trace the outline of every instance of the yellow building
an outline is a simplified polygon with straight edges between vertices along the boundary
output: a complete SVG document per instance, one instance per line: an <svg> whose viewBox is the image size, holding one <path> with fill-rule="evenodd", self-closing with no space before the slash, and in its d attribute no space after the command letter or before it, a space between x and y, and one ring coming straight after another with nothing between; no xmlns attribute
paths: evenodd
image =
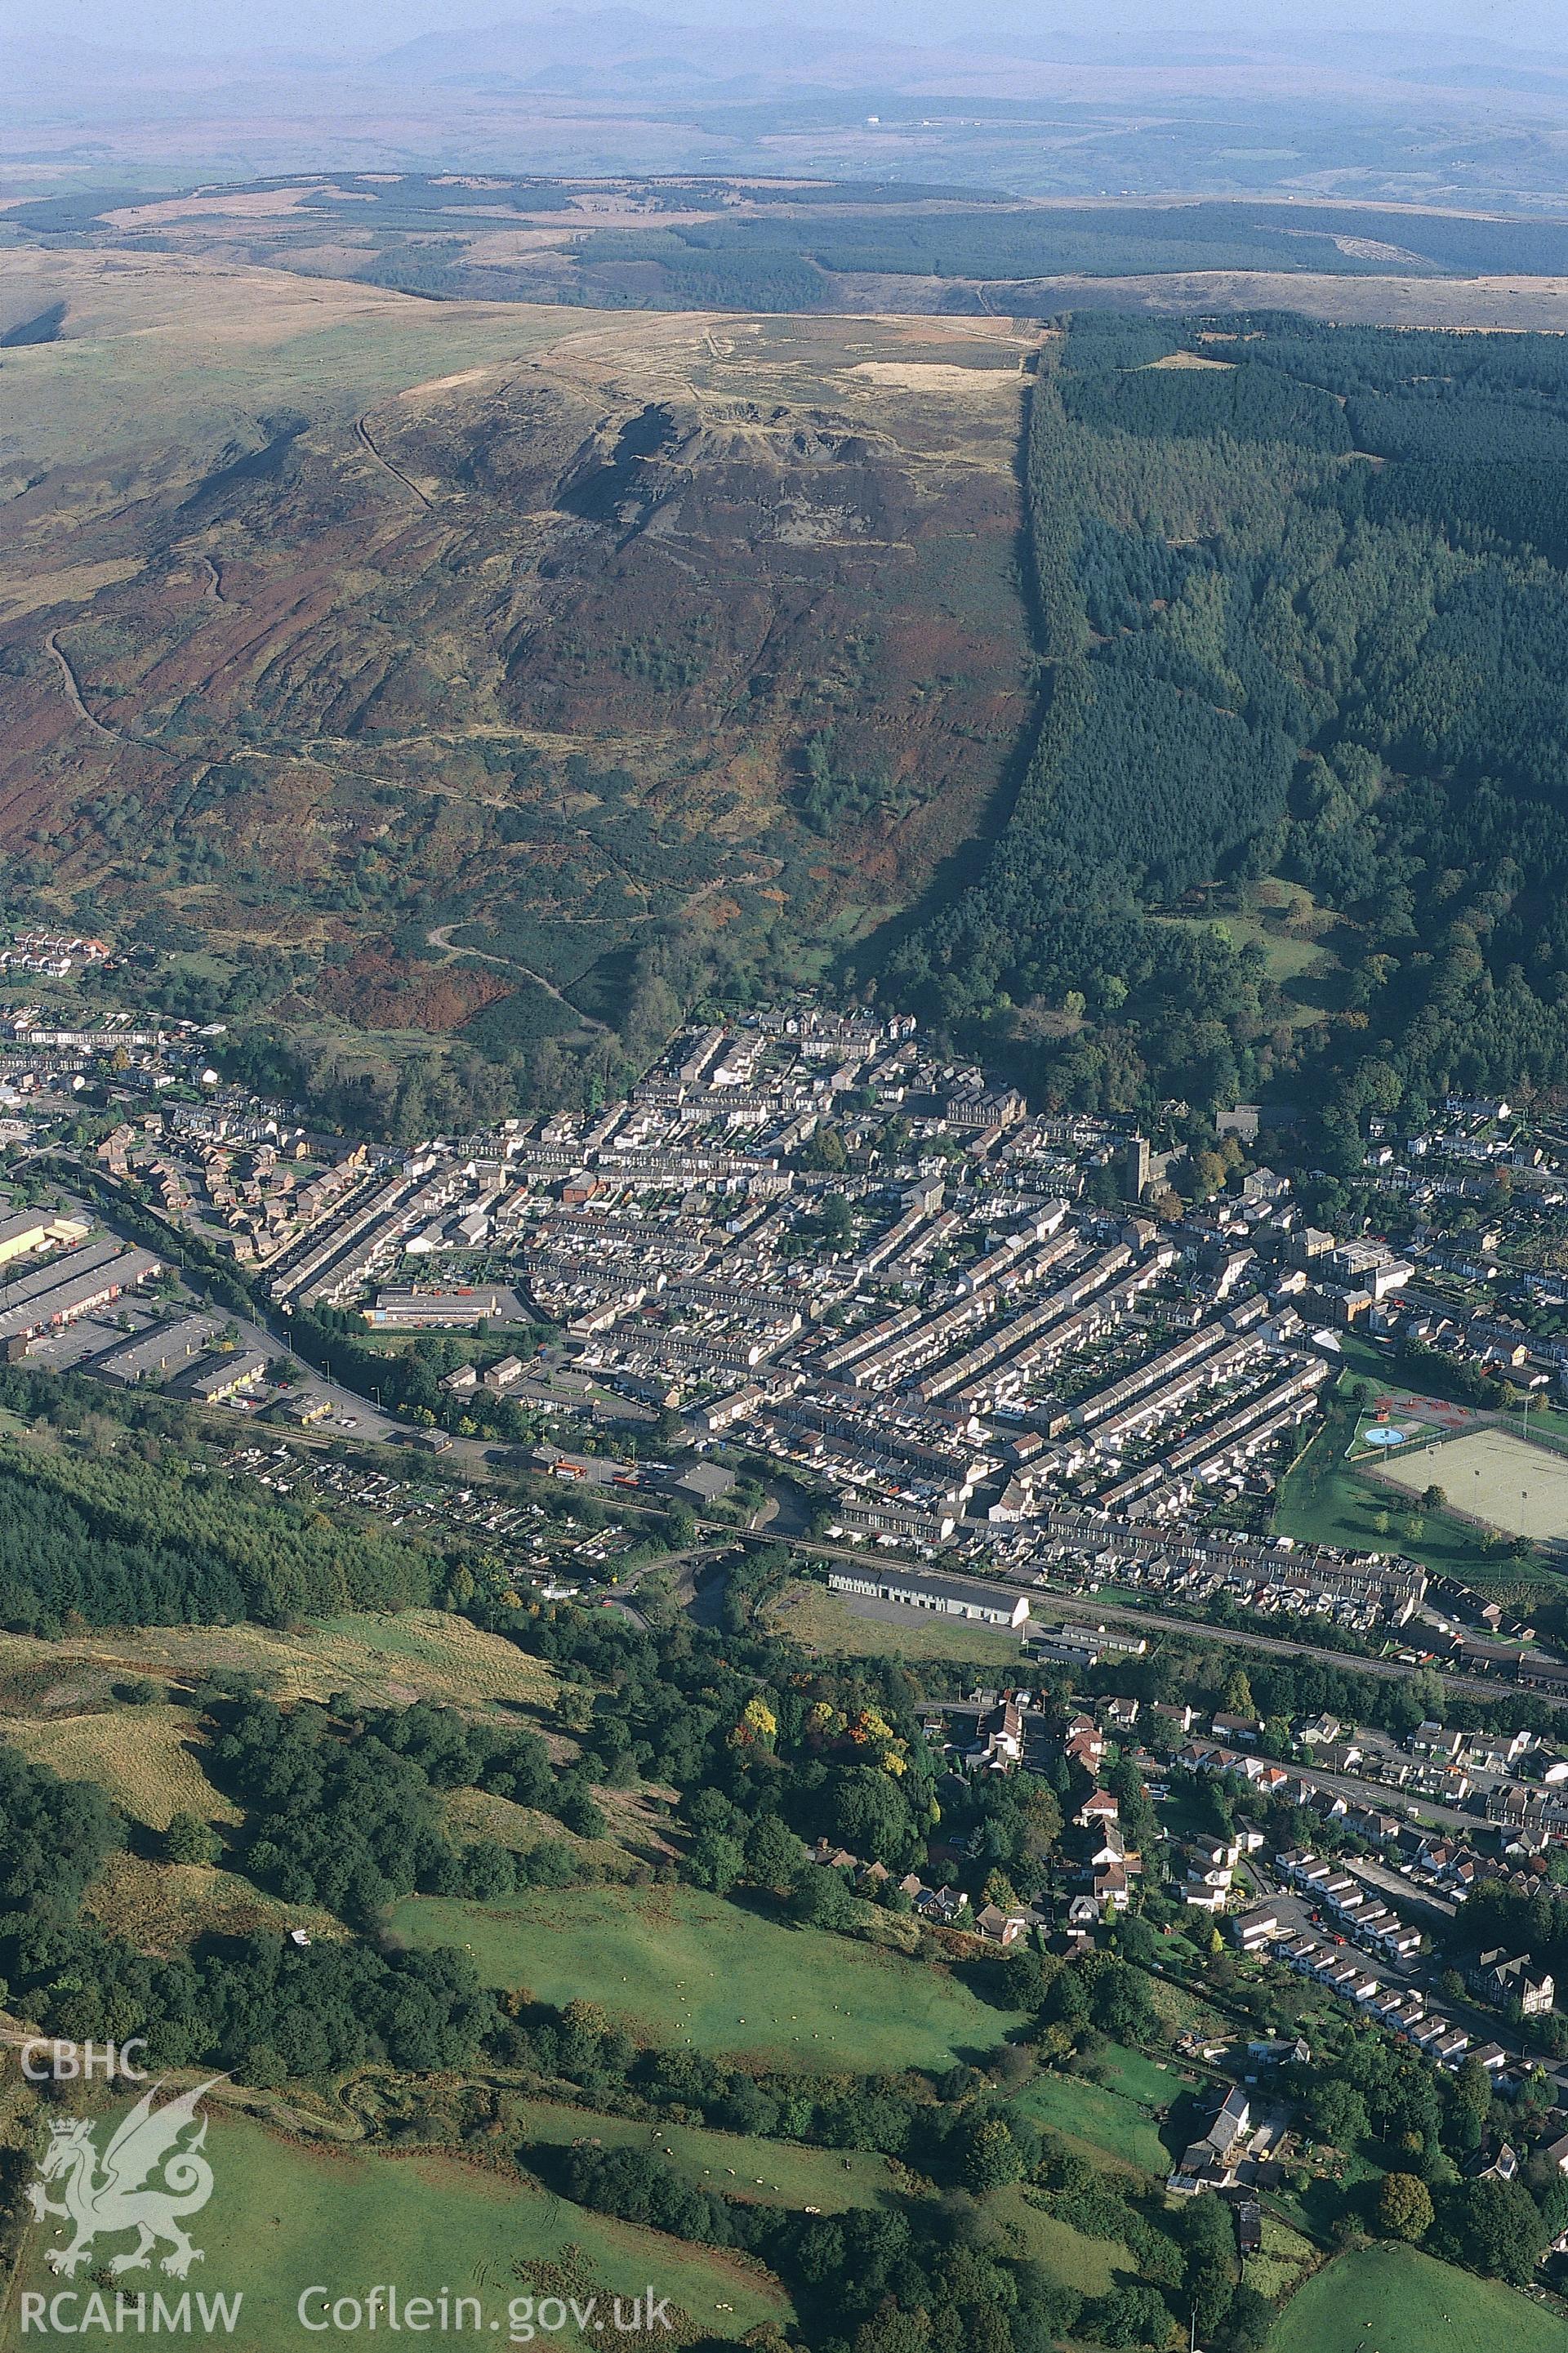
<svg viewBox="0 0 1568 2353"><path fill-rule="evenodd" d="M20 1212L0 1221L0 1267L18 1258L53 1244L69 1244L84 1240L91 1228L86 1219L56 1212L40 1210Z"/></svg>

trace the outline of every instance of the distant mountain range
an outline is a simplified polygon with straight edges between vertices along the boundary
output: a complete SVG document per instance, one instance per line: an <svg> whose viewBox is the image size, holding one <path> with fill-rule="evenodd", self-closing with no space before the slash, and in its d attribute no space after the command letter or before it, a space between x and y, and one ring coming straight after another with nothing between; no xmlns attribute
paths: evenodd
<svg viewBox="0 0 1568 2353"><path fill-rule="evenodd" d="M1300 10L1265 3L1240 25L1234 8L1165 7L1156 0L1096 26L1084 9L931 11L885 6L858 12L852 27L794 16L747 24L730 7L720 23L700 6L667 17L633 7L564 8L509 17L483 27L427 32L374 59L374 71L459 79L512 76L529 89L588 91L633 72L700 94L725 82L880 84L907 95L1005 87L1015 69L1062 65L1159 75L1196 72L1228 77L1277 69L1281 49L1347 80L1387 79L1438 86L1515 86L1538 74L1550 82L1568 70L1568 37L1555 11L1514 11L1517 30L1531 19L1543 44L1538 50L1471 33L1433 32L1430 8L1394 11L1405 22L1368 28L1364 10L1317 12L1304 24Z"/></svg>
<svg viewBox="0 0 1568 2353"><path fill-rule="evenodd" d="M0 74L15 125L9 165L0 164L0 197L337 167L593 173L719 171L937 181L1043 196L1283 194L1489 208L1561 208L1568 184L1568 35L1559 9L1529 0L1494 9L1480 31L1452 0L1394 0L1373 27L1344 0L1308 13L1281 0L1142 0L1096 17L1081 0L1052 8L877 0L850 13L816 0L750 17L736 0L671 0L668 16L655 6L546 8L333 54L298 0L258 0L258 46L247 51L172 46L167 14L142 18L146 47L100 46L38 31L0 38Z"/></svg>
<svg viewBox="0 0 1568 2353"><path fill-rule="evenodd" d="M375 73L489 81L502 76L531 90L602 95L607 87L625 87L640 97L658 90L704 96L721 89L878 84L902 90L953 81L973 73L973 61L955 49L881 39L853 32L778 20L743 27L670 21L629 7L586 11L563 9L463 32L430 32L374 60Z"/></svg>

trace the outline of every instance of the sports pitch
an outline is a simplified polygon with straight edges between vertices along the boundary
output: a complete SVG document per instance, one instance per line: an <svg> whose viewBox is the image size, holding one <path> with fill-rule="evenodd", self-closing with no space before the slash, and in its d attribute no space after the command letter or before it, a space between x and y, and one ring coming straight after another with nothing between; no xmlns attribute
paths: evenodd
<svg viewBox="0 0 1568 2353"><path fill-rule="evenodd" d="M1568 1460L1496 1428L1487 1428L1405 1457L1394 1455L1381 1472L1390 1482L1419 1494L1430 1484L1441 1486L1451 1506L1508 1534L1542 1541L1568 1537Z"/></svg>

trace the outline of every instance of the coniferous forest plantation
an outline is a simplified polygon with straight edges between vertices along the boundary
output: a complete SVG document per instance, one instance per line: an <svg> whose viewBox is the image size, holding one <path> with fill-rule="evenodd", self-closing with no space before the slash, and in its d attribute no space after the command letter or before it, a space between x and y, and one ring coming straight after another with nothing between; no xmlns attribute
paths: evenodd
<svg viewBox="0 0 1568 2353"><path fill-rule="evenodd" d="M987 1027L1034 997L1080 1011L1083 1022L1049 1050L1049 1086L1073 1106L1130 1109L1154 1092L1209 1106L1256 1092L1301 1101L1345 1152L1367 1113L1421 1113L1447 1091L1555 1086L1568 1077L1568 813L1564 764L1568 566L1568 348L1557 338L1327 327L1280 314L1205 325L1077 316L1044 357L1031 405L1026 465L1029 527L1049 695L1037 744L1002 834L970 887L897 947L887 976L899 995L955 1023ZM1172 922L1198 885L1273 874L1353 918L1357 944L1340 1018L1289 1020L1260 944L1232 946L1211 927Z"/></svg>

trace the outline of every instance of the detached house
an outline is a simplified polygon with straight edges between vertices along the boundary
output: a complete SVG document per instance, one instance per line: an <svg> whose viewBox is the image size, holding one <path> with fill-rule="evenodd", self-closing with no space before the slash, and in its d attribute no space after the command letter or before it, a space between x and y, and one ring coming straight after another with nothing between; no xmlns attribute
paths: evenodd
<svg viewBox="0 0 1568 2353"><path fill-rule="evenodd" d="M1204 2136L1187 2147L1175 2171L1167 2179L1167 2189L1177 2195L1194 2195L1206 2189L1228 2189L1233 2185L1241 2148L1250 2127L1250 2106L1246 2093L1238 2084L1230 2090Z"/></svg>
<svg viewBox="0 0 1568 2353"><path fill-rule="evenodd" d="M1127 1909L1131 1900L1131 1891L1128 1872L1124 1865L1112 1863L1095 1870L1091 1884L1091 1892L1101 1912L1121 1912Z"/></svg>
<svg viewBox="0 0 1568 2353"><path fill-rule="evenodd" d="M1554 1981L1551 1972L1538 1968L1524 1956L1510 1957L1504 1947L1481 1953L1468 1978L1471 1989L1482 1999L1504 2010L1517 1999L1522 2016L1544 2015L1553 2008Z"/></svg>

